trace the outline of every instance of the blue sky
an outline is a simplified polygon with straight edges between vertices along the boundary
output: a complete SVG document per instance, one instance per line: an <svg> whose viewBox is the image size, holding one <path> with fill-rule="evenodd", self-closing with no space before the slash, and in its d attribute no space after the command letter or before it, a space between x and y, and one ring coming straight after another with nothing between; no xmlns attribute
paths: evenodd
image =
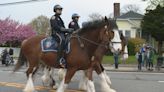
<svg viewBox="0 0 164 92"><path fill-rule="evenodd" d="M88 20L88 16L93 13L98 13L104 16L109 16L109 14L113 13L113 4L114 2L118 2L121 4L121 8L122 7L128 4L135 4L141 8L141 12L144 13L147 3L143 2L140 0L47 0L47 1L23 4L6 6L0 6L0 19L3 19L10 16L10 18L21 22L24 23L28 23L34 18L35 18L40 15L44 15L50 18L54 13L53 12L53 7L55 4L59 4L64 8L63 11L62 17L67 27L68 24L71 20L71 15L74 13L78 13L80 16L81 14L80 21L79 20L81 26L81 23ZM18 1L25 1L23 0L0 0L0 3L6 3Z"/></svg>

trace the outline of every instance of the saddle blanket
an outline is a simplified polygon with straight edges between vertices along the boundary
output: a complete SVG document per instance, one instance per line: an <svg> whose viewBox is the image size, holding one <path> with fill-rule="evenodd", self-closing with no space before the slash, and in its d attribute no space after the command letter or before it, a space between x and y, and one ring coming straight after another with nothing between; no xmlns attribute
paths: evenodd
<svg viewBox="0 0 164 92"><path fill-rule="evenodd" d="M58 45L59 45L55 38L51 37L46 37L48 38L43 38L45 39L41 40L41 48L43 52L57 52L58 50ZM64 49L65 47L64 51L68 54L70 51L70 42L66 43Z"/></svg>

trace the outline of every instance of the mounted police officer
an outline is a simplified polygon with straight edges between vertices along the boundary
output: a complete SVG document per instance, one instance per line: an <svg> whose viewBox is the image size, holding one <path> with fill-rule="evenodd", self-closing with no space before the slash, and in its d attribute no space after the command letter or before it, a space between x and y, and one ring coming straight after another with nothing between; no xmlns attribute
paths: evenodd
<svg viewBox="0 0 164 92"><path fill-rule="evenodd" d="M51 28L52 28L52 32L51 34L53 38L54 36L55 40L56 38L59 45L58 46L57 61L60 63L61 67L65 67L66 62L65 61L64 57L63 56L63 52L65 45L64 47L66 38L65 35L67 33L72 33L73 29L66 29L64 25L64 23L61 17L59 16L62 14L62 10L63 8L59 5L55 5L53 10L54 10L55 15L52 16L50 20Z"/></svg>
<svg viewBox="0 0 164 92"><path fill-rule="evenodd" d="M72 20L69 24L68 26L69 28L73 28L74 30L75 31L79 29L80 29L78 22L80 16L76 13L75 12L72 16Z"/></svg>

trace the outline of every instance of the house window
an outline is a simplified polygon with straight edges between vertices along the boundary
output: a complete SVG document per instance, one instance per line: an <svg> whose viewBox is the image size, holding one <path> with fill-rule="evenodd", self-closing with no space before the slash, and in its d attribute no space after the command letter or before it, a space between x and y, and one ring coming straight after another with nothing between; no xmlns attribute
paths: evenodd
<svg viewBox="0 0 164 92"><path fill-rule="evenodd" d="M132 37L131 36L131 34L130 30L126 30L125 32L125 36L128 38Z"/></svg>

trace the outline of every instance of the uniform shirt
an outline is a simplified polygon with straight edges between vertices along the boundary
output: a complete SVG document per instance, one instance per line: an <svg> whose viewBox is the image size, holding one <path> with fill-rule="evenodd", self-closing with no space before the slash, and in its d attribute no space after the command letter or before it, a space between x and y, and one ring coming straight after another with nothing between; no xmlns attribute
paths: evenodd
<svg viewBox="0 0 164 92"><path fill-rule="evenodd" d="M54 32L63 33L61 30L61 28L65 28L64 23L60 16L58 15L53 15L50 20L50 22L52 30L52 35L56 33Z"/></svg>
<svg viewBox="0 0 164 92"><path fill-rule="evenodd" d="M77 21L74 20L70 22L68 27L74 29L74 31L75 31L81 28L79 26L77 22Z"/></svg>

